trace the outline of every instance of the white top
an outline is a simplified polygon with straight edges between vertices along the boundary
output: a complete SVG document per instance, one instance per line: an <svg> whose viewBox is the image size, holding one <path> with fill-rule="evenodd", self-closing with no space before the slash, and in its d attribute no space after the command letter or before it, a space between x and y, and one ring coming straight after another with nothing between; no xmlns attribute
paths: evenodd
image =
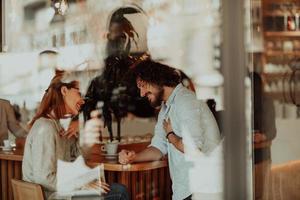
<svg viewBox="0 0 300 200"><path fill-rule="evenodd" d="M60 136L58 131L62 128L58 120L51 119L45 118L41 118L36 120L29 133L26 140L22 168L23 176L23 180L30 182L36 183L42 185L45 192L47 199L51 194L52 192L56 191L56 184L57 180L56 176L57 170L57 160L59 159L65 161L73 161L80 154L78 144L75 139L68 139Z"/></svg>

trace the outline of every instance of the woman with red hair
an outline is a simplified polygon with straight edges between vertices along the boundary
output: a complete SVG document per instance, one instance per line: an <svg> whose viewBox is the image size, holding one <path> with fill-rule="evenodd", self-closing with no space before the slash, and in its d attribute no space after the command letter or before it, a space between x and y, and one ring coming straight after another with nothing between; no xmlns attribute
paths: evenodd
<svg viewBox="0 0 300 200"><path fill-rule="evenodd" d="M64 130L59 120L61 119L78 115L79 112L84 102L79 90L79 81L64 82L64 71L57 71L43 97L36 114L30 123L31 129L26 140L22 167L23 175L23 180L39 184L43 187L46 198L49 198L51 194L57 191L57 165L58 159L67 162L73 161L83 152L88 152L90 148L93 144L83 142L83 146L79 147L76 134L69 133ZM105 183L94 182L96 183L88 185L102 190L105 194L104 199L128 199L128 194L125 187L119 184L114 184L110 186ZM90 141L96 141L97 135L90 135L87 127L91 128L92 127L91 123L87 123L84 135L88 135ZM92 119L93 123L97 123L103 128L102 122L98 119ZM67 133L68 137L64 137ZM92 136L94 139L90 140Z"/></svg>

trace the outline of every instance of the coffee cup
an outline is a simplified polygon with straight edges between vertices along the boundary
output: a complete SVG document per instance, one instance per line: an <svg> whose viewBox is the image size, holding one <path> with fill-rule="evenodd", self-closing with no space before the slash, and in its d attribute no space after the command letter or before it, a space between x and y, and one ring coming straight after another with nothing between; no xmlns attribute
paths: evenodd
<svg viewBox="0 0 300 200"><path fill-rule="evenodd" d="M112 142L108 142L101 146L101 151L105 152L109 155L113 155L117 154L118 146L118 142L114 142L114 141Z"/></svg>
<svg viewBox="0 0 300 200"><path fill-rule="evenodd" d="M10 142L10 140L5 140L3 141L4 145L5 148L10 148L11 147Z"/></svg>

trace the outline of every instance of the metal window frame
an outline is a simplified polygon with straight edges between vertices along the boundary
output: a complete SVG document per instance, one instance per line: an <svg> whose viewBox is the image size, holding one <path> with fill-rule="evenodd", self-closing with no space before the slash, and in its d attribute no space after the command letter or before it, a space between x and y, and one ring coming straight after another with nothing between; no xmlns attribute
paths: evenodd
<svg viewBox="0 0 300 200"><path fill-rule="evenodd" d="M4 51L3 50L4 42L4 25L3 27L4 23L4 0L0 0L0 52Z"/></svg>
<svg viewBox="0 0 300 200"><path fill-rule="evenodd" d="M223 124L225 139L225 172L224 196L226 200L240 199L244 200L251 199L252 186L247 179L247 173L252 173L247 170L247 142L246 118L245 95L246 56L245 43L245 11L245 1L241 0L222 0L222 7L223 22L222 32L223 36L222 47L222 70L224 77L224 104L225 110Z"/></svg>

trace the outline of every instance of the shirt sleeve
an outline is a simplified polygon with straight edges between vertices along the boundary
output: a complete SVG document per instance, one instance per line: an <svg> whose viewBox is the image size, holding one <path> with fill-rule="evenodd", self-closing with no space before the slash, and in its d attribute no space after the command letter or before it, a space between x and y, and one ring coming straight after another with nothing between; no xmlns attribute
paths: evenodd
<svg viewBox="0 0 300 200"><path fill-rule="evenodd" d="M32 152L35 154L32 158L33 169L34 173L34 178L36 183L41 185L46 188L50 191L56 191L56 186L57 178L56 180L57 166L56 143L55 136L57 133L56 129L53 124L49 123L39 123L34 127L37 132L34 139L32 143Z"/></svg>
<svg viewBox="0 0 300 200"><path fill-rule="evenodd" d="M9 130L17 137L25 137L27 135L27 131L23 128L21 127L19 123L16 119L15 114L12 107L8 102L6 107L5 105L5 111L7 116L8 126Z"/></svg>
<svg viewBox="0 0 300 200"><path fill-rule="evenodd" d="M186 150L186 145L193 146L201 151L201 152L206 153L211 152L217 145L220 141L220 135L218 127L215 119L213 115L210 111L207 105L203 102L198 100L190 94L180 96L178 99L176 105L176 112L177 122L180 123L180 128L182 132L183 142Z"/></svg>
<svg viewBox="0 0 300 200"><path fill-rule="evenodd" d="M268 140L273 140L276 136L276 128L275 115L275 111L274 104L272 99L267 97L264 97L263 101L263 108L264 112L263 113L263 134L264 132Z"/></svg>
<svg viewBox="0 0 300 200"><path fill-rule="evenodd" d="M158 120L158 121L155 127L154 134L153 138L152 138L150 146L152 146L160 150L163 155L166 155L168 151L167 148L167 140L165 135L165 131L163 129L162 121L159 119L161 118L159 115Z"/></svg>

